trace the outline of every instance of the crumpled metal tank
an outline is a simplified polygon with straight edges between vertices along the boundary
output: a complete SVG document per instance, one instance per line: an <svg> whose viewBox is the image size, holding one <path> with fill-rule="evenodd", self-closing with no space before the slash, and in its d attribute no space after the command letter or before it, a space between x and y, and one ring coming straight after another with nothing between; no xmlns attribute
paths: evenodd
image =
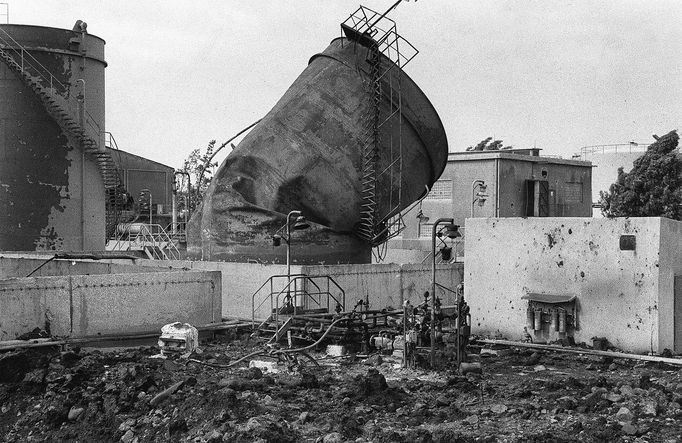
<svg viewBox="0 0 682 443"><path fill-rule="evenodd" d="M370 88L369 48L362 41L337 38L323 52L312 57L307 67L273 108L227 157L217 171L200 208L190 220L188 231L188 252L191 257L214 260L238 261L285 262L285 247L273 248L271 237L284 224L288 211L300 209L313 228L293 234L292 261L296 263L370 263L372 245L357 235L363 203L363 151L372 124L368 120L375 106ZM440 176L447 162L447 140L441 121L427 97L407 75L397 69L389 70L382 80L381 112L390 121L379 128L377 163L379 172L394 168L391 174L376 174L376 212L382 220L392 217L420 198ZM395 91L399 80L402 113L393 113L398 103L389 91ZM401 146L402 155L395 159L396 146ZM382 55L382 65L393 63Z"/></svg>

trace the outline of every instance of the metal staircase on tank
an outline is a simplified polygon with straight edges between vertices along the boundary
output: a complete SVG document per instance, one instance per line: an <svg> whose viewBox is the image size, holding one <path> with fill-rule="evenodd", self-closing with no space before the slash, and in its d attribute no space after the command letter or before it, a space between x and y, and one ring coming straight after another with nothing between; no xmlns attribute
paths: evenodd
<svg viewBox="0 0 682 443"><path fill-rule="evenodd" d="M402 70L419 52L397 33L395 21L368 8L361 6L340 26L348 39L355 43L358 51L367 50L366 64L360 60L357 67L363 77L369 103L367 112L364 116L367 126L361 138L362 165L361 170L361 191L362 199L360 220L355 229L356 235L374 246L378 246L400 233L404 226L399 210L401 206L402 158L402 120L401 79ZM388 186L387 204L379 207L379 184ZM384 141L381 135L388 135Z"/></svg>
<svg viewBox="0 0 682 443"><path fill-rule="evenodd" d="M23 83L32 90L42 103L45 109L65 133L69 135L81 146L85 153L95 160L104 183L106 199L106 233L107 237L114 234L120 213L120 209L117 203L121 188L120 172L112 158L105 148L88 135L86 131L59 102L55 95L55 89L59 88L63 91L68 91L69 87L58 80L36 59L21 45L4 30L0 28L0 57L7 66L18 74Z"/></svg>
<svg viewBox="0 0 682 443"><path fill-rule="evenodd" d="M369 124L362 141L361 195L362 199L360 222L356 229L357 234L363 239L371 242L375 236L376 230L377 200L376 196L377 184L377 170L380 158L379 154L380 138L381 99L382 91L380 79L381 75L381 63L380 54L376 45L371 46L369 60L371 68L369 81L365 82L365 86L370 97L370 102L363 120Z"/></svg>

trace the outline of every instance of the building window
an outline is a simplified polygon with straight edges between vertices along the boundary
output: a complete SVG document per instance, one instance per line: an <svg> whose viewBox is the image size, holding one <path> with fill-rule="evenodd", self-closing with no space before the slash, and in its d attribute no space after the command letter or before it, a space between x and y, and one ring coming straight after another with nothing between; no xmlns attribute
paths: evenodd
<svg viewBox="0 0 682 443"><path fill-rule="evenodd" d="M438 180L433 184L432 188L428 194L425 199L430 200L450 200L452 197L452 180Z"/></svg>

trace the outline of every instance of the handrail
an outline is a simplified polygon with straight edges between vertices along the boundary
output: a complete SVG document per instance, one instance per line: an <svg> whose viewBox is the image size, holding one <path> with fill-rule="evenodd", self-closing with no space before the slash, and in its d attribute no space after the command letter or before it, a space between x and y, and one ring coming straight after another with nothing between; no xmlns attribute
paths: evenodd
<svg viewBox="0 0 682 443"><path fill-rule="evenodd" d="M261 308L266 301L270 300L271 304L271 311L269 315L274 315L276 325L279 325L280 296L285 293L294 298L301 296L308 297L319 306L322 306L320 297L315 298L314 296L327 296L327 307L329 310L330 304L330 300L333 300L345 310L345 291L330 275L319 275L313 276L302 274L280 275L274 275L269 277L251 296L252 315L252 327L255 328L255 320L256 311ZM274 281L280 278L288 278L286 283L277 293L274 289ZM256 298L269 283L270 287L270 293L260 301L256 307ZM316 279L325 279L327 282L327 289L325 292L315 280ZM329 282L333 283L334 287L340 292L340 301L331 291ZM305 282L309 282L318 290L315 292L308 291L305 287ZM299 288L299 281L304 283ZM296 311L296 306L294 303L294 314Z"/></svg>
<svg viewBox="0 0 682 443"><path fill-rule="evenodd" d="M44 72L50 77L47 78L34 66L28 61L28 65L38 72L36 73L42 78L50 83L50 88L53 89L53 81L59 85L64 89L68 88L53 75L52 75L50 71L32 55L18 42L8 33L4 29L0 28L0 31L8 37L12 43L18 47L20 51L14 48L0 35L0 40L7 47L3 49L8 49L21 56L21 65L23 71L24 59L24 53L44 70Z"/></svg>
<svg viewBox="0 0 682 443"><path fill-rule="evenodd" d="M379 16L380 14L364 6L360 6L357 10L352 13L342 24L354 30L360 34L369 34L376 44L377 49L381 52L392 62L400 68L404 68L419 52L411 43L397 33L395 21L389 18L384 15L380 17L378 21L374 21L375 17ZM400 51L400 41L409 46L407 51ZM389 37L393 38L389 43ZM367 12L371 13L369 18ZM394 54L390 53L392 49Z"/></svg>
<svg viewBox="0 0 682 443"><path fill-rule="evenodd" d="M291 292L289 289L292 283L296 283L299 279L303 279L304 281L309 280L316 277L323 277L332 278L328 276L312 276L302 275L291 280L277 295L275 299L276 304L275 307L275 315L276 319L275 322L278 323L277 320L279 312L279 296L283 294L285 290L289 295ZM340 303L338 299L330 292L325 293L330 297L337 303L341 304L345 310L345 292L342 292L344 296L343 299L343 303ZM305 289L299 290L294 289L293 293L298 295L299 291L302 295L306 295L309 293ZM296 312L296 306L294 303L294 316Z"/></svg>
<svg viewBox="0 0 682 443"><path fill-rule="evenodd" d="M173 259L179 259L180 253L177 247L173 241L168 235L161 225L155 224L136 224L130 223L125 225L124 229L120 231L116 238L113 249L118 251L124 241L128 243L128 250L133 242L150 252L153 258L162 260ZM133 225L140 230L137 232L130 232Z"/></svg>
<svg viewBox="0 0 682 443"><path fill-rule="evenodd" d="M108 131L104 131L104 138L105 146L112 149L119 150L120 150L114 137L112 133Z"/></svg>
<svg viewBox="0 0 682 443"><path fill-rule="evenodd" d="M26 71L26 66L30 67L41 79L49 83L50 94L54 95L55 84L59 86L65 91L69 91L69 86L63 83L54 76L51 71L38 60L23 46L17 41L5 30L0 28L1 33L0 36L0 48L17 54L20 58L20 67L22 72ZM86 124L87 122L98 135L103 133L102 128L86 109L83 115ZM5 39L2 35L3 33L9 40ZM37 68L34 64L38 64Z"/></svg>
<svg viewBox="0 0 682 443"><path fill-rule="evenodd" d="M253 303L255 299L255 297L267 284L272 283L272 280L276 278L291 277L296 277L306 275L301 273L302 274L292 274L288 275L284 274L270 276L252 295L252 309L253 307ZM264 302L265 300L257 307L255 308L260 308Z"/></svg>
<svg viewBox="0 0 682 443"><path fill-rule="evenodd" d="M636 152L644 152L648 149L649 143L641 143L632 142L628 143L596 145L580 147L580 156L584 157L591 154L598 153L612 153L625 152L629 153Z"/></svg>
<svg viewBox="0 0 682 443"><path fill-rule="evenodd" d="M454 294L457 294L457 291L447 287L443 285L436 282L436 286L446 291L450 292Z"/></svg>

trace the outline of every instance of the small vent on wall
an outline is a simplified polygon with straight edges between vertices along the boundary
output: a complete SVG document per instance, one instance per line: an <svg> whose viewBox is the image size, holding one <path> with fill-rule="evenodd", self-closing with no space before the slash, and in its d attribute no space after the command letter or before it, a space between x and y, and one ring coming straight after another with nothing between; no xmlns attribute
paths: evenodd
<svg viewBox="0 0 682 443"><path fill-rule="evenodd" d="M619 244L620 250L635 251L636 249L636 236L632 235L621 235L620 238Z"/></svg>

